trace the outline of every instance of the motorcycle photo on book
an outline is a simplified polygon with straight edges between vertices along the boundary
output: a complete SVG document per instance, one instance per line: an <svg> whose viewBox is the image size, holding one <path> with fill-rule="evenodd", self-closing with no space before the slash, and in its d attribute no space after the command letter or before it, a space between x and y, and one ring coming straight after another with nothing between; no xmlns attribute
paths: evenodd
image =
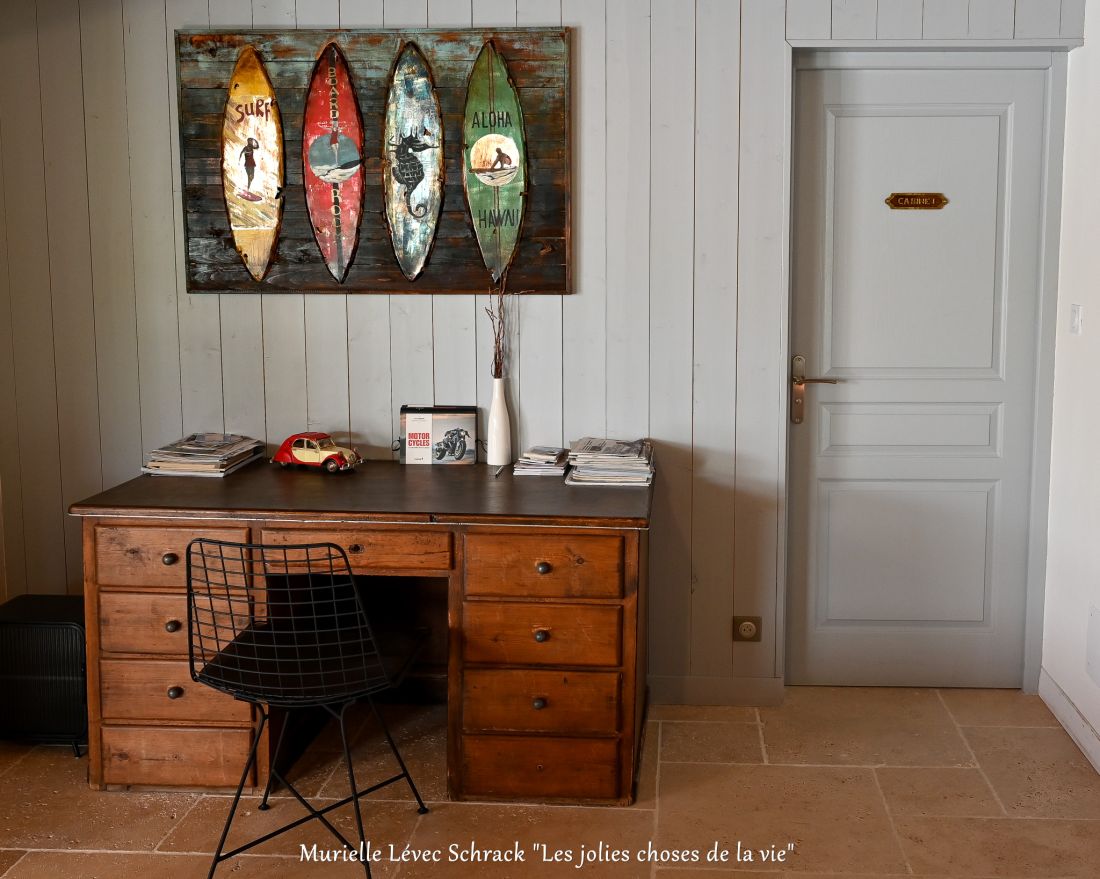
<svg viewBox="0 0 1100 879"><path fill-rule="evenodd" d="M407 464L431 464L442 465L475 464L477 456L477 409L473 406L451 406L443 405L425 406L403 405L400 410L401 434L395 449L399 451L401 462Z"/></svg>
<svg viewBox="0 0 1100 879"><path fill-rule="evenodd" d="M467 441L470 435L469 431L456 427L446 431L443 439L434 445L434 456L437 461L442 461L448 454L456 460L460 460L464 458L467 448Z"/></svg>

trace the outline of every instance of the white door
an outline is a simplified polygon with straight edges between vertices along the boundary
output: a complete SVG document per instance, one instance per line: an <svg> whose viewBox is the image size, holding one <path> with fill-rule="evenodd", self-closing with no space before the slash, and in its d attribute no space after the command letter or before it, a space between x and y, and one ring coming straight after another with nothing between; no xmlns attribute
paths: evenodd
<svg viewBox="0 0 1100 879"><path fill-rule="evenodd" d="M805 376L837 379L837 384L806 384L803 423L790 425L788 682L794 683L1016 687L1022 681L1029 504L1038 310L1045 75L1043 70L808 70L796 72L793 251L792 354L805 356ZM890 209L887 199L911 203L914 192L934 206L940 193L949 201L939 209Z"/></svg>

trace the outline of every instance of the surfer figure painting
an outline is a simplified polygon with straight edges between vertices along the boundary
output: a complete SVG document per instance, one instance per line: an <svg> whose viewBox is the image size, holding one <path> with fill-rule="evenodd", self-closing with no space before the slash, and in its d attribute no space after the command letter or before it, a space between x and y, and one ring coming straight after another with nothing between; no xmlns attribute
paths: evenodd
<svg viewBox="0 0 1100 879"><path fill-rule="evenodd" d="M251 191L256 167L255 151L259 148L260 144L255 138L248 137L246 145L241 150L240 155L243 161L247 178L247 183L245 189L239 193L241 196L255 201L259 201L260 197Z"/></svg>

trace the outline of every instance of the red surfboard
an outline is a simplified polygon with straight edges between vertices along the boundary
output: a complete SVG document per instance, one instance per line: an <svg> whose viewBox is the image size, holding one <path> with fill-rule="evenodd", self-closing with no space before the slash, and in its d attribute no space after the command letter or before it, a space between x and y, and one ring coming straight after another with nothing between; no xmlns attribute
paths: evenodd
<svg viewBox="0 0 1100 879"><path fill-rule="evenodd" d="M363 128L359 106L350 78L347 62L335 42L329 42L321 52L313 70L305 106L303 122L303 175L307 206L314 235L328 270L340 284L346 277L357 248L363 200Z"/></svg>

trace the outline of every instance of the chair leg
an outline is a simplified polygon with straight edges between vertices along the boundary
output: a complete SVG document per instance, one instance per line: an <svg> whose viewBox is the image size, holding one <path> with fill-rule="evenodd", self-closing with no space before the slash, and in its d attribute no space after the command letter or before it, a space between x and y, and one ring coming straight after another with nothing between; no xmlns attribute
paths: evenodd
<svg viewBox="0 0 1100 879"><path fill-rule="evenodd" d="M274 771L277 766L283 743L287 730L290 725L290 720L293 715L289 710L285 715L284 719L270 763L269 776L261 802L258 807L259 811L267 811L270 807L268 802L276 776Z"/></svg>
<svg viewBox="0 0 1100 879"><path fill-rule="evenodd" d="M211 864L207 879L213 879L217 866L222 859L222 854L236 810L237 810L244 786L248 778L256 759L257 748L268 718L267 713L257 704L256 709L260 715L260 719L239 784L237 788Z"/></svg>
<svg viewBox="0 0 1100 879"><path fill-rule="evenodd" d="M347 709L354 703L349 702L344 704L340 710L339 717L340 730L352 801L361 846L365 847L365 835L362 817L361 807L354 775L353 763L347 735L346 718ZM366 876L370 879L371 871L368 860L363 860Z"/></svg>
<svg viewBox="0 0 1100 879"><path fill-rule="evenodd" d="M429 811L419 793L382 716L372 698L368 696L367 700L378 722L382 729L389 746L399 765L402 774L405 778L417 802L419 814L424 814Z"/></svg>

